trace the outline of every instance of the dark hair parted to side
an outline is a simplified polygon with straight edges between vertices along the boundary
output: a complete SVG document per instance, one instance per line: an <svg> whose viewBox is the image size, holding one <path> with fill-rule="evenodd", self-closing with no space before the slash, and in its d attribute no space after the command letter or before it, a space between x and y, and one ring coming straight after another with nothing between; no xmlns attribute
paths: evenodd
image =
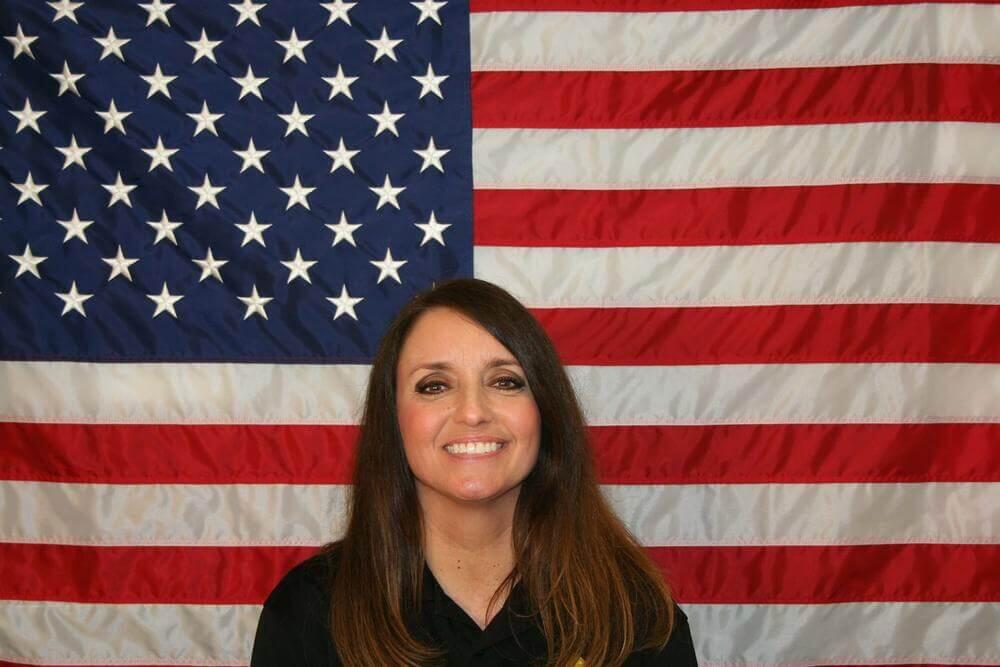
<svg viewBox="0 0 1000 667"><path fill-rule="evenodd" d="M510 351L522 366L540 413L542 428L537 465L522 484L512 526L516 568L495 591L491 606L520 579L546 636L550 665L573 665L581 655L588 665L620 665L632 651L665 647L673 627L674 607L662 577L641 546L609 508L600 491L583 416L569 380L547 335L534 317L505 290L481 280L461 279L442 283L411 300L394 319L382 341L372 366L357 450L347 530L342 540L327 547L339 551L339 566L332 583L331 629L335 646L345 665L427 665L441 660L442 652L415 639L406 620L419 610L423 569L422 522L414 479L406 459L396 416L396 367L405 339L420 315L435 307L454 310L481 326ZM637 627L641 619L649 619L646 627Z"/></svg>

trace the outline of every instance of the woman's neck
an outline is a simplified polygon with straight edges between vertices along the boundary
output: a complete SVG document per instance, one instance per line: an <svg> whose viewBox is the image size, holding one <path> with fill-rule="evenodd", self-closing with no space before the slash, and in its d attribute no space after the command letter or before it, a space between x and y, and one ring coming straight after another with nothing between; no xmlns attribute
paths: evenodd
<svg viewBox="0 0 1000 667"><path fill-rule="evenodd" d="M486 587L498 585L514 567L512 527L517 498L516 492L488 503L457 503L436 493L419 493L424 527L424 550L427 563L443 587L445 581L457 582L464 586L479 582Z"/></svg>

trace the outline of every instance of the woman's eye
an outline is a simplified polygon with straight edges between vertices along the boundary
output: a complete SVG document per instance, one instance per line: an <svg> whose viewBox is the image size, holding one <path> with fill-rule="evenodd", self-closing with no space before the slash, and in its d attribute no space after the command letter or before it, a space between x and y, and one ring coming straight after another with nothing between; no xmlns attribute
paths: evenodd
<svg viewBox="0 0 1000 667"><path fill-rule="evenodd" d="M524 381L519 378L512 376L503 376L498 378L494 381L494 385L503 390L518 390L524 387L525 385Z"/></svg>
<svg viewBox="0 0 1000 667"><path fill-rule="evenodd" d="M416 388L417 392L423 394L437 394L442 392L446 387L445 383L435 380L431 380L419 384Z"/></svg>

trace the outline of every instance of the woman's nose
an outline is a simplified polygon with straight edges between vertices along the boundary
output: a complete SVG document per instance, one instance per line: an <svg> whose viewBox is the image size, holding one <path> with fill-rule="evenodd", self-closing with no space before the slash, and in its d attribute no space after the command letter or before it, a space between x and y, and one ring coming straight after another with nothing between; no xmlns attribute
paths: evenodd
<svg viewBox="0 0 1000 667"><path fill-rule="evenodd" d="M469 425L477 425L490 420L491 414L488 398L480 387L469 387L459 393L459 403L456 410L456 416L458 420Z"/></svg>

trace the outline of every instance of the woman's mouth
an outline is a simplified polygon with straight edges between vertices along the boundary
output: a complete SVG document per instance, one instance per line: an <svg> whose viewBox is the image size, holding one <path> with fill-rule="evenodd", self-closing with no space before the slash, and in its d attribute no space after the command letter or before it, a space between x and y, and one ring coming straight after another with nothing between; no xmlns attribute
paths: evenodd
<svg viewBox="0 0 1000 667"><path fill-rule="evenodd" d="M504 447L505 443L501 441L483 441L479 442L468 442L449 444L444 447L445 451L453 455L467 457L486 456L495 453Z"/></svg>

